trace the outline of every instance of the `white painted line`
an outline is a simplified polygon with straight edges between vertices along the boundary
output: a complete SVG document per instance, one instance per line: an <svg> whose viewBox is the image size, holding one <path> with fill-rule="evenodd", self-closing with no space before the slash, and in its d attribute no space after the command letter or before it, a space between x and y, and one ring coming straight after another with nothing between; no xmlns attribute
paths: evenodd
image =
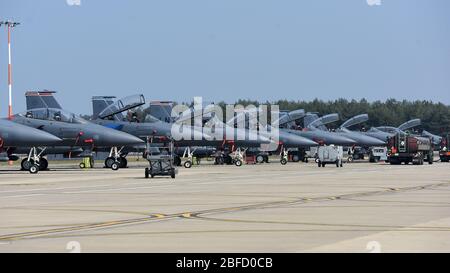
<svg viewBox="0 0 450 273"><path fill-rule="evenodd" d="M9 193L26 192L50 190L57 190L76 189L91 188L102 187L111 186L114 184L106 184L104 185L99 185L83 186L69 187L51 188L32 189L15 190L9 191L0 191L0 193Z"/></svg>
<svg viewBox="0 0 450 273"><path fill-rule="evenodd" d="M8 196L4 196L0 197L1 198L16 198L25 197L38 196L45 195L43 194L27 194L25 195L18 195Z"/></svg>

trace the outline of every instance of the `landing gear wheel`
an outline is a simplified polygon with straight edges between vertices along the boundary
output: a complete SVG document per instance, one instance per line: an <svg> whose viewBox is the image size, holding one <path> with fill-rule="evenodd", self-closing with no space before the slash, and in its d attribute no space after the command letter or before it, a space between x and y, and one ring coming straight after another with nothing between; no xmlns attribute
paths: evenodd
<svg viewBox="0 0 450 273"><path fill-rule="evenodd" d="M39 169L40 171L45 170L49 169L48 168L48 162L46 158L41 158L39 161Z"/></svg>
<svg viewBox="0 0 450 273"><path fill-rule="evenodd" d="M191 168L192 166L192 162L188 160L189 161L185 161L184 163L184 167L187 168Z"/></svg>
<svg viewBox="0 0 450 273"><path fill-rule="evenodd" d="M283 158L283 159L280 160L280 162L282 165L286 165L287 164L287 160Z"/></svg>
<svg viewBox="0 0 450 273"><path fill-rule="evenodd" d="M39 170L39 166L35 164L34 164L30 166L29 171L31 174L37 174Z"/></svg>
<svg viewBox="0 0 450 273"><path fill-rule="evenodd" d="M21 166L22 170L29 171L31 166L34 165L34 160L30 159L29 162L27 158L24 158L21 162Z"/></svg>
<svg viewBox="0 0 450 273"><path fill-rule="evenodd" d="M172 170L171 173L171 178L174 179L176 175L175 174L175 170Z"/></svg>
<svg viewBox="0 0 450 273"><path fill-rule="evenodd" d="M300 157L297 155L293 155L292 157L292 161L295 162L299 162L300 161Z"/></svg>
<svg viewBox="0 0 450 273"><path fill-rule="evenodd" d="M239 167L242 166L242 161L239 159L235 161L235 166Z"/></svg>
<svg viewBox="0 0 450 273"><path fill-rule="evenodd" d="M106 168L111 168L113 163L115 162L115 159L112 157L108 157L106 158L104 163Z"/></svg>
<svg viewBox="0 0 450 273"><path fill-rule="evenodd" d="M112 162L111 168L112 170L117 171L120 167L120 162L114 162L113 164Z"/></svg>
<svg viewBox="0 0 450 273"><path fill-rule="evenodd" d="M257 155L256 158L256 162L259 163L263 163L264 161L264 156L262 155Z"/></svg>
<svg viewBox="0 0 450 273"><path fill-rule="evenodd" d="M127 168L127 159L125 157L121 157L119 158L120 168Z"/></svg>
<svg viewBox="0 0 450 273"><path fill-rule="evenodd" d="M224 164L224 160L223 157L219 156L220 157L216 157L215 160L215 164L218 165L222 165Z"/></svg>
<svg viewBox="0 0 450 273"><path fill-rule="evenodd" d="M79 164L79 166L82 170L83 169L86 167L84 163L83 162Z"/></svg>
<svg viewBox="0 0 450 273"><path fill-rule="evenodd" d="M145 178L149 178L149 169L147 168L145 168Z"/></svg>

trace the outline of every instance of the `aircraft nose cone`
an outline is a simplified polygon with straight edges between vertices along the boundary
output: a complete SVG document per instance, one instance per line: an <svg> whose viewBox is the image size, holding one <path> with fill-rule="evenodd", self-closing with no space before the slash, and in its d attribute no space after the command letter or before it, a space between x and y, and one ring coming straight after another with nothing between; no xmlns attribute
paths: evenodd
<svg viewBox="0 0 450 273"><path fill-rule="evenodd" d="M366 145L369 146L381 146L386 145L386 142L383 141L379 139L372 137L366 137Z"/></svg>
<svg viewBox="0 0 450 273"><path fill-rule="evenodd" d="M306 147L317 146L318 144L316 142L306 138L292 134L280 132L280 140L283 144L287 146L300 147Z"/></svg>
<svg viewBox="0 0 450 273"><path fill-rule="evenodd" d="M141 144L145 143L143 140L130 134L115 130L106 128L102 128L102 132L101 134L97 134L97 137L94 137L94 141L100 146L123 146Z"/></svg>
<svg viewBox="0 0 450 273"><path fill-rule="evenodd" d="M19 124L9 123L3 122L2 125L3 125L0 134L0 136L4 142L4 146L13 146L11 147L20 146L46 146L55 144L63 140L49 133L30 127Z"/></svg>
<svg viewBox="0 0 450 273"><path fill-rule="evenodd" d="M37 134L37 132L33 134L32 138L33 140L34 141L41 144L42 145L50 145L55 144L62 141L63 140L49 133L40 130L39 129Z"/></svg>
<svg viewBox="0 0 450 273"><path fill-rule="evenodd" d="M333 135L335 136L331 136L329 140L330 140L328 144L332 144L344 146L351 146L355 144L357 144L355 140L345 137L337 135Z"/></svg>

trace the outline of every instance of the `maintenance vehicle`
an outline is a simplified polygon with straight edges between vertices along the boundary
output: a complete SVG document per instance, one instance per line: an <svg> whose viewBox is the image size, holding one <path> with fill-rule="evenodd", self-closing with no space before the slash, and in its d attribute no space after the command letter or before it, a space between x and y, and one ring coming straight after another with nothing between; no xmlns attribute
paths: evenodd
<svg viewBox="0 0 450 273"><path fill-rule="evenodd" d="M319 146L317 150L317 159L318 167L325 167L326 164L335 164L337 168L338 167L343 167L343 148L342 146L338 146L332 145L327 146L323 145L325 146Z"/></svg>
<svg viewBox="0 0 450 273"><path fill-rule="evenodd" d="M388 159L387 153L388 151L387 147L374 147L370 149L369 156L369 162L376 163L380 161L387 161Z"/></svg>
<svg viewBox="0 0 450 273"><path fill-rule="evenodd" d="M178 171L174 163L174 146L173 141L166 142L157 146L155 146L153 139L155 137L147 137L147 141L146 150L143 156L149 161L149 167L145 167L145 178L157 176L170 176L171 178L175 178Z"/></svg>
<svg viewBox="0 0 450 273"><path fill-rule="evenodd" d="M450 158L450 138L450 134L445 135L447 136L442 137L440 147L439 154L441 162L449 162Z"/></svg>
<svg viewBox="0 0 450 273"><path fill-rule="evenodd" d="M388 160L391 165L398 165L402 163L407 164L411 163L414 165L423 165L425 160L429 164L433 164L433 143L430 137L423 137L411 135L403 132L399 132L388 140Z"/></svg>

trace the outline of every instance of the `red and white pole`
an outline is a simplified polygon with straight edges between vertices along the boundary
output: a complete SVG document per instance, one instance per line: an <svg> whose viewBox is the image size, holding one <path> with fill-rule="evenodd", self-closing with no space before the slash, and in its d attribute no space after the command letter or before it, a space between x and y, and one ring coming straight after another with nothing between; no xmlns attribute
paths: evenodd
<svg viewBox="0 0 450 273"><path fill-rule="evenodd" d="M8 81L9 95L8 114L8 119L12 119L12 88L11 61L11 42L10 35L11 37L10 31L11 33L11 27L10 23L6 24L9 26L7 27L8 33Z"/></svg>

